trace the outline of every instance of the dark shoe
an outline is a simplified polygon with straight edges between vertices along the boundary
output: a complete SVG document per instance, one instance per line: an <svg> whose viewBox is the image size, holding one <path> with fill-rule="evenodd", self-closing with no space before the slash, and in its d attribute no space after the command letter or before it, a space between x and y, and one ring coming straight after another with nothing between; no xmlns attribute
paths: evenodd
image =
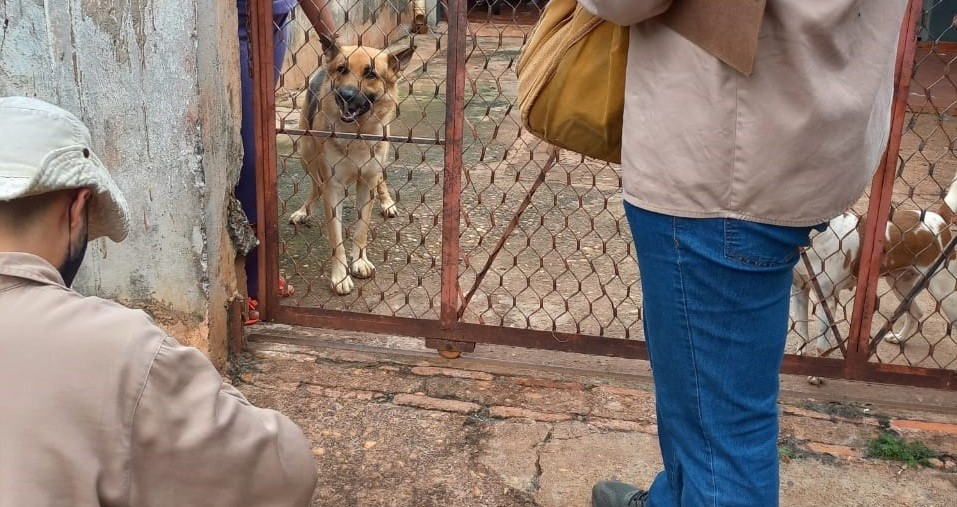
<svg viewBox="0 0 957 507"><path fill-rule="evenodd" d="M616 481L600 481L593 487L592 496L592 507L645 507L648 495L648 492L640 489L630 484Z"/></svg>

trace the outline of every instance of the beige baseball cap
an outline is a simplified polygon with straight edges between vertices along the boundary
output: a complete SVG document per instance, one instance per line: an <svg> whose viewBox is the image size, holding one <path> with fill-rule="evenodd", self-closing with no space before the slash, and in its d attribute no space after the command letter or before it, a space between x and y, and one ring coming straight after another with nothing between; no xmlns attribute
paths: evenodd
<svg viewBox="0 0 957 507"><path fill-rule="evenodd" d="M89 129L76 116L58 107L38 99L26 97L0 97L0 202L61 190L88 188L94 193L89 208L88 236L90 240L105 236L116 242L122 241L127 235L129 227L129 212L127 202L111 177L110 173L93 151Z"/></svg>

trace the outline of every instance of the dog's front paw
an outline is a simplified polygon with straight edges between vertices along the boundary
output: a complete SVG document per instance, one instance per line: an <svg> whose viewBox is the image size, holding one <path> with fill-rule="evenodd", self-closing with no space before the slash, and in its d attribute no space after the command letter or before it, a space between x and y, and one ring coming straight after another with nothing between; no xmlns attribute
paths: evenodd
<svg viewBox="0 0 957 507"><path fill-rule="evenodd" d="M346 276L338 281L334 280L332 281L331 286L332 290L337 294L341 296L350 294L354 288L354 283L351 276L346 275Z"/></svg>
<svg viewBox="0 0 957 507"><path fill-rule="evenodd" d="M397 205L393 202L391 203L382 203L382 216L385 218L395 218L397 215Z"/></svg>
<svg viewBox="0 0 957 507"><path fill-rule="evenodd" d="M346 295L351 293L354 288L354 282L347 271L345 263L336 259L332 259L334 264L331 270L330 277L331 287L334 292L339 295Z"/></svg>
<svg viewBox="0 0 957 507"><path fill-rule="evenodd" d="M294 224L304 224L308 221L310 217L308 212L304 209L300 209L290 215L289 219L289 223Z"/></svg>
<svg viewBox="0 0 957 507"><path fill-rule="evenodd" d="M898 344L898 345L906 343L909 337L903 337L900 333L894 332L890 332L883 340L887 342L893 344Z"/></svg>
<svg viewBox="0 0 957 507"><path fill-rule="evenodd" d="M352 263L350 273L357 278L363 279L371 277L375 271L375 266L367 259L360 257Z"/></svg>

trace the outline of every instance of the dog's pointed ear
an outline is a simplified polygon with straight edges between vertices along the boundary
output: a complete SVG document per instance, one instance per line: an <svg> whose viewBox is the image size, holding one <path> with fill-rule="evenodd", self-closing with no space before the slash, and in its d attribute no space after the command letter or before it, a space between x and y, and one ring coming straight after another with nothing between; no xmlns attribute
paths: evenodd
<svg viewBox="0 0 957 507"><path fill-rule="evenodd" d="M389 53L389 67L392 72L397 72L405 68L411 60L412 56L415 54L416 46L412 46L395 53Z"/></svg>
<svg viewBox="0 0 957 507"><path fill-rule="evenodd" d="M339 35L335 34L332 38L324 34L319 34L319 39L326 61L329 62L341 53L341 49L335 39Z"/></svg>

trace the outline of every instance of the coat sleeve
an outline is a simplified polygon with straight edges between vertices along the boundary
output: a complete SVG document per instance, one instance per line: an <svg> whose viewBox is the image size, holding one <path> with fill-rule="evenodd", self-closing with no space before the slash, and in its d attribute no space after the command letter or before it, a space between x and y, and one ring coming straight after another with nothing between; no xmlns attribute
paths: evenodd
<svg viewBox="0 0 957 507"><path fill-rule="evenodd" d="M317 481L316 468L307 438L296 424L276 411L258 408L249 403L239 391L224 382L212 364L197 349L182 346L168 338L160 347L151 367L133 417L131 436L130 492L132 505L301 506L308 505Z"/></svg>
<svg viewBox="0 0 957 507"><path fill-rule="evenodd" d="M630 26L664 13L672 5L672 0L578 0L585 10L597 16L622 26Z"/></svg>

